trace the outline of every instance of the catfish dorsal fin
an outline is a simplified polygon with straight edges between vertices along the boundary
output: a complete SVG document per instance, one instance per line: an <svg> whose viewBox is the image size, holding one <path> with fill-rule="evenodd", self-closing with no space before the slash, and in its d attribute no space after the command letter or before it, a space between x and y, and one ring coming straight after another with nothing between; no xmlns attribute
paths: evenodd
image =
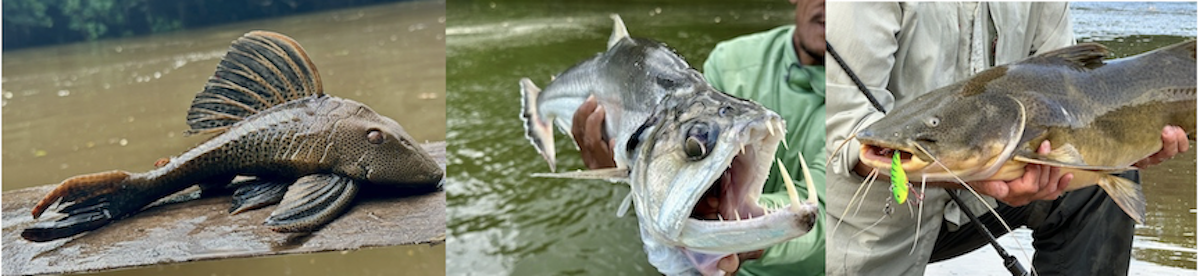
<svg viewBox="0 0 1200 276"><path fill-rule="evenodd" d="M1067 63L1075 66L1079 68L1094 69L1104 65L1103 60L1109 53L1106 47L1100 44L1094 43L1083 43L1039 54L1036 58L1030 60L1030 61L1040 62Z"/></svg>
<svg viewBox="0 0 1200 276"><path fill-rule="evenodd" d="M203 90L196 95L188 111L187 122L190 129L184 133L188 135L205 132L222 132L230 126L250 116L274 106L305 97L323 95L322 81L316 68L301 46L294 40L284 35L266 31L252 31L235 40L229 50L218 65L214 74L210 77Z"/></svg>
<svg viewBox="0 0 1200 276"><path fill-rule="evenodd" d="M607 44L607 48L610 49L616 45L620 41L629 37L629 34L626 27L621 18L618 14L611 14L610 17L614 22L613 30Z"/></svg>

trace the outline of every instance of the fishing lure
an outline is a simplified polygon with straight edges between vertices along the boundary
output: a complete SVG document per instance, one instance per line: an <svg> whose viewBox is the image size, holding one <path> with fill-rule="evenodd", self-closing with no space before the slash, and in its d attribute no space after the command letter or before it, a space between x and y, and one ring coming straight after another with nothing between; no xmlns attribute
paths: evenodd
<svg viewBox="0 0 1200 276"><path fill-rule="evenodd" d="M894 153L890 170L891 177L892 191L894 198L899 204L903 204L907 200L908 192L908 180L904 170L902 169L900 161L900 151L895 151Z"/></svg>

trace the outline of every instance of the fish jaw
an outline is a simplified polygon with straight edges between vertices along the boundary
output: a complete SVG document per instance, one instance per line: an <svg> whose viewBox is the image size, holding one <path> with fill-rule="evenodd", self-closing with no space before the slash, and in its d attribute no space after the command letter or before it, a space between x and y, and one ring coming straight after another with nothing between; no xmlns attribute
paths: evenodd
<svg viewBox="0 0 1200 276"><path fill-rule="evenodd" d="M911 151L903 148L894 148L869 144L864 142L860 150L860 162L869 167L890 176L890 169L892 160L890 156L897 151L901 152L900 165L911 181L922 180L936 182L976 181L981 180L1010 180L1019 177L1023 171L1026 163L1011 160L1011 154L1002 154L998 152L987 154L979 154L971 155L964 159L949 157L943 157L937 158L941 164L936 164L926 157L921 157L928 155Z"/></svg>
<svg viewBox="0 0 1200 276"><path fill-rule="evenodd" d="M649 235L665 244L681 248L684 252L708 254L730 254L761 249L798 237L808 232L815 221L816 207L807 204L774 209L762 206L757 203L778 146L786 130L782 121L773 111L765 115L730 129L703 162L684 163L666 156L651 158L650 169L635 171L633 187L640 217L644 217L643 228ZM696 217L694 211L708 193L718 193L720 219L708 219Z"/></svg>

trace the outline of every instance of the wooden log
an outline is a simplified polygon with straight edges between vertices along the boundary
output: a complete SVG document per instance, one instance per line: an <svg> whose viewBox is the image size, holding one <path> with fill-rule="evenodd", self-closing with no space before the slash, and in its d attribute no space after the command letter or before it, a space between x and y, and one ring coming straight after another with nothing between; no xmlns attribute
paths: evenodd
<svg viewBox="0 0 1200 276"><path fill-rule="evenodd" d="M423 192L413 194L380 196L378 191L360 190L358 202L342 216L317 232L305 235L276 233L261 225L274 206L232 215L227 212L231 204L229 196L209 197L154 206L123 220L119 220L94 231L63 239L41 243L29 242L20 237L21 231L35 223L30 213L34 204L58 185L54 184L3 192L3 275L52 274L90 271L203 260L344 250L368 247L419 244L438 244L445 242L446 204L445 191ZM446 163L445 142L423 144L444 168ZM185 197L195 191L183 191L180 196Z"/></svg>

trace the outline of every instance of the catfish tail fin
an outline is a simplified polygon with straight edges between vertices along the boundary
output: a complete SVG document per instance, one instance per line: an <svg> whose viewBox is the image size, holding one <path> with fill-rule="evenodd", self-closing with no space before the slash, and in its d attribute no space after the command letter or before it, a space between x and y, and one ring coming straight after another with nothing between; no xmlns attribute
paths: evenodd
<svg viewBox="0 0 1200 276"><path fill-rule="evenodd" d="M61 209L57 211L68 215L58 220L38 223L24 230L21 235L25 239L36 242L48 241L71 236L99 228L114 220L120 219L134 213L158 198L149 198L145 194L129 191L135 187L140 187L135 182L140 181L124 171L111 171L78 176L67 179L38 203L32 210L32 215L35 219L39 217L51 206L58 202Z"/></svg>

